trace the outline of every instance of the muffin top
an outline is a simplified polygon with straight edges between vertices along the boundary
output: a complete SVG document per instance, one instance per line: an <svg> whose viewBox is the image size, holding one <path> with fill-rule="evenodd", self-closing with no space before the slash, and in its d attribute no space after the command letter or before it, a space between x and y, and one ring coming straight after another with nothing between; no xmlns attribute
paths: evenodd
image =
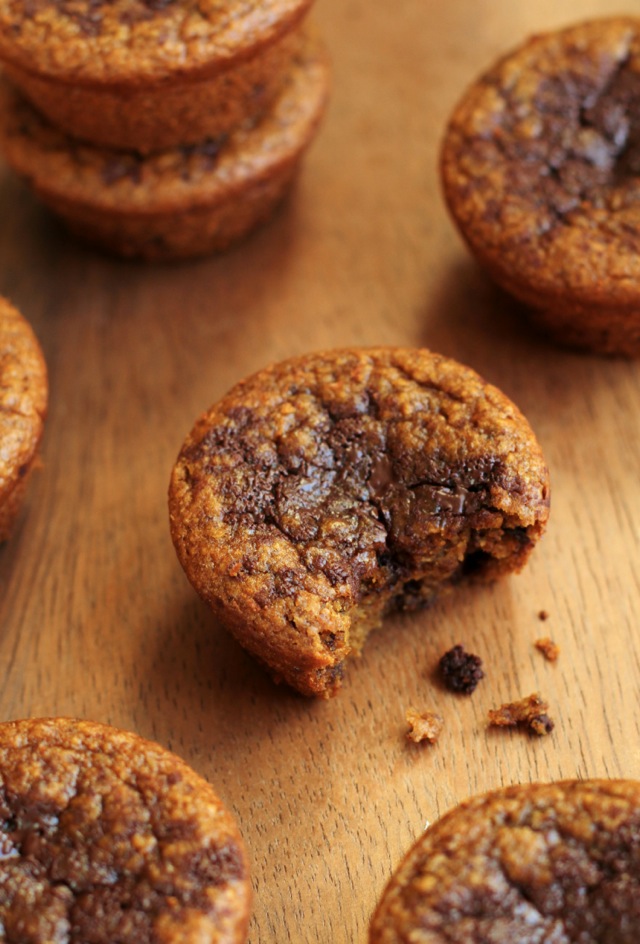
<svg viewBox="0 0 640 944"><path fill-rule="evenodd" d="M530 283L541 293L569 290L575 299L590 303L634 301L640 291L640 18L620 17L582 23L563 30L533 37L493 66L470 87L455 110L446 133L442 151L443 186L450 209L470 246L507 278L509 273Z"/></svg>
<svg viewBox="0 0 640 944"><path fill-rule="evenodd" d="M314 570L330 572L331 548L341 546L358 568L358 557L387 539L386 530L410 543L412 533L419 545L420 518L462 512L488 499L501 514L517 516L523 528L547 516L547 470L539 447L525 419L505 395L462 364L428 351L388 347L313 353L276 364L241 382L197 422L181 451L173 480L180 485L184 511L193 515L197 530L259 533L300 549L300 556L318 560ZM379 506L385 495L386 523Z"/></svg>
<svg viewBox="0 0 640 944"><path fill-rule="evenodd" d="M33 73L73 84L106 84L152 82L180 76L194 77L223 69L275 40L299 21L312 0L0 0L0 58Z"/></svg>
<svg viewBox="0 0 640 944"><path fill-rule="evenodd" d="M466 944L603 944L635 944L640 922L640 782L592 780L514 786L466 801L428 829L399 866L385 892L371 924L370 944L449 944L454 941Z"/></svg>
<svg viewBox="0 0 640 944"><path fill-rule="evenodd" d="M44 719L0 724L0 923L5 941L44 944L178 942L236 944L245 940L250 893L245 858L237 827L210 786L176 756L138 736L102 725L68 719Z"/></svg>
<svg viewBox="0 0 640 944"><path fill-rule="evenodd" d="M30 326L18 311L4 299L0 298L0 501L25 473L38 448L42 436L47 405L48 391L46 367L39 344Z"/></svg>

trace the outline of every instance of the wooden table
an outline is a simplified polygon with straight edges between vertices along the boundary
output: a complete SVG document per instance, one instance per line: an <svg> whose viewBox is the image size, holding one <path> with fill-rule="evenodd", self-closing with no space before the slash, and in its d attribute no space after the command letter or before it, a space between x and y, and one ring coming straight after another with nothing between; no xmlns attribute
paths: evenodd
<svg viewBox="0 0 640 944"><path fill-rule="evenodd" d="M557 349L525 324L521 309L499 292L470 260L443 207L435 164L444 121L466 84L496 56L532 32L609 11L607 0L454 0L428 4L423 0L318 0L316 16L333 54L334 86L330 110L293 195L270 225L224 257L165 267L113 261L68 239L4 167L0 165L0 291L20 306L41 339L50 370L51 396L41 472L35 477L19 530L0 551L0 717L75 715L129 728L169 746L212 781L239 821L250 852L255 894L251 944L364 944L373 905L399 858L428 822L468 795L511 782L587 776L640 777L639 727L640 364L581 355ZM343 691L334 701L308 701L274 685L220 627L190 587L177 561L169 536L166 494L171 465L196 416L243 376L268 362L318 347L381 343L429 346L473 366L517 401L538 434L551 468L553 497L550 527L525 571L492 587L463 589L421 613L391 618L350 669ZM547 698L557 727L547 738L486 729L488 708L535 690ZM442 652L458 641L483 658L487 676L472 698L456 697L434 683L433 669ZM440 711L446 724L437 746L411 745L405 739L405 710L411 705ZM558 663L547 663L532 643L548 634L562 647Z"/></svg>

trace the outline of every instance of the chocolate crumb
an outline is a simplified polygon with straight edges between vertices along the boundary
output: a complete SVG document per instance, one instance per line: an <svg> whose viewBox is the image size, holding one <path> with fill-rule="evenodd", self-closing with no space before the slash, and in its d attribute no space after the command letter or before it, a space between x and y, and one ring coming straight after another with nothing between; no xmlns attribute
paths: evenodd
<svg viewBox="0 0 640 944"><path fill-rule="evenodd" d="M458 693L469 694L474 692L479 682L484 676L482 668L482 660L476 655L466 652L461 644L457 644L442 656L439 663L439 670L445 685L450 690Z"/></svg>
<svg viewBox="0 0 640 944"><path fill-rule="evenodd" d="M549 613L545 610L544 609L539 611L538 616L539 620L544 621L546 621L549 617Z"/></svg>
<svg viewBox="0 0 640 944"><path fill-rule="evenodd" d="M560 647L552 640L548 637L544 637L536 640L534 643L535 647L542 652L545 658L549 661L556 661L560 652Z"/></svg>
<svg viewBox="0 0 640 944"><path fill-rule="evenodd" d="M419 712L416 708L409 708L406 713L406 721L409 726L409 729L406 734L407 739L419 743L426 740L433 745L438 739L444 724L443 718L439 715L430 711Z"/></svg>
<svg viewBox="0 0 640 944"><path fill-rule="evenodd" d="M551 733L554 727L554 723L547 713L548 705L537 692L514 702L503 704L499 709L489 709L489 726L506 727L521 727L536 735L545 735Z"/></svg>

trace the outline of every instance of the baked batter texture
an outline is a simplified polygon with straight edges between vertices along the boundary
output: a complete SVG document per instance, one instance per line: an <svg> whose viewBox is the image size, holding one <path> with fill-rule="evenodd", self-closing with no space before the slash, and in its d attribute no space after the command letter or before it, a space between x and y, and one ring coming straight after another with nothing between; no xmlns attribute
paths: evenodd
<svg viewBox="0 0 640 944"><path fill-rule="evenodd" d="M240 944L246 940L250 895L246 857L236 825L209 784L172 753L136 735L92 722L56 718L0 723L0 933L7 944L193 944Z"/></svg>
<svg viewBox="0 0 640 944"><path fill-rule="evenodd" d="M0 544L11 536L23 504L30 476L37 465L48 405L48 383L46 366L43 354L35 334L26 320L6 299L0 298Z"/></svg>
<svg viewBox="0 0 640 944"><path fill-rule="evenodd" d="M100 145L148 153L165 148L198 144L258 119L273 104L281 89L286 67L299 42L299 29L312 0L72 0L0 0L0 60L8 77L52 123L73 136Z"/></svg>
<svg viewBox="0 0 640 944"><path fill-rule="evenodd" d="M272 366L243 381L199 418L183 445L172 474L169 495L171 533L180 562L192 584L244 646L269 668L272 674L307 695L331 696L339 688L347 657L360 651L366 636L391 610L424 605L439 591L469 577L486 580L521 569L544 530L549 510L549 478L542 452L526 420L506 396L464 366L426 350L373 348L311 353Z"/></svg>
<svg viewBox="0 0 640 944"><path fill-rule="evenodd" d="M581 23L558 31L534 36L499 61L471 85L454 111L444 137L441 158L442 181L447 205L470 250L500 285L529 306L533 317L553 338L563 343L600 353L634 356L640 354L640 57L640 17L615 17Z"/></svg>
<svg viewBox="0 0 640 944"><path fill-rule="evenodd" d="M621 780L590 780L513 786L466 801L429 827L404 859L386 889L371 923L369 944L623 944L636 944L640 930L640 782Z"/></svg>
<svg viewBox="0 0 640 944"><path fill-rule="evenodd" d="M118 255L165 261L225 250L266 220L287 193L323 116L328 94L328 67L323 45L314 37L307 37L291 61L278 99L257 123L194 146L182 146L143 156L133 151L121 151L82 144L51 125L6 83L0 85L0 145L9 164L21 175L39 198L79 237Z"/></svg>

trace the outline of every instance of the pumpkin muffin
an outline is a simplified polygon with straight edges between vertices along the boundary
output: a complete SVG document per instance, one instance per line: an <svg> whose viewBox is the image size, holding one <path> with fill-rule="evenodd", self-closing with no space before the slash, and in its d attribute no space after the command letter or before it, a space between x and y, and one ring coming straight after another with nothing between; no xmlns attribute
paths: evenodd
<svg viewBox="0 0 640 944"><path fill-rule="evenodd" d="M549 486L547 469L539 446L527 422L509 399L467 367L423 349L374 348L312 353L271 366L240 383L199 418L185 442L173 470L169 492L170 527L177 554L190 582L240 642L280 679L307 695L331 696L338 690L348 656L360 652L367 634L393 609L415 607L430 601L437 592L466 578L492 579L523 567L548 518Z"/></svg>
<svg viewBox="0 0 640 944"><path fill-rule="evenodd" d="M37 463L48 403L48 386L46 366L40 346L30 326L20 313L4 299L0 297L0 544L10 537L23 504L29 478Z"/></svg>
<svg viewBox="0 0 640 944"><path fill-rule="evenodd" d="M43 719L0 724L0 922L4 941L34 944L106 944L117 941L122 944L238 944L246 940L250 895L246 858L237 827L210 785L173 754L135 735L100 724L68 719Z"/></svg>
<svg viewBox="0 0 640 944"><path fill-rule="evenodd" d="M6 83L0 87L0 145L10 166L27 181L38 197L63 220L69 230L88 241L120 255L165 260L198 255L225 249L267 219L290 187L302 157L316 133L327 100L328 69L323 47L314 39L307 39L292 61L281 94L273 106L255 125L193 147L174 148L147 156L81 144L50 125Z"/></svg>
<svg viewBox="0 0 640 944"><path fill-rule="evenodd" d="M441 163L444 192L449 209L471 251L501 286L532 308L532 315L555 340L594 352L632 356L640 354L640 46L640 18L616 17L586 22L532 38L498 62L469 88L453 113L444 138Z"/></svg>
<svg viewBox="0 0 640 944"><path fill-rule="evenodd" d="M426 830L399 867L389 883L371 923L370 944L543 944L636 944L640 925L640 782L590 780L514 786L466 801Z"/></svg>
<svg viewBox="0 0 640 944"><path fill-rule="evenodd" d="M199 143L207 138L215 138L262 116L279 94L286 66L299 41L299 28L312 0L116 0L1 0L0 5L0 59L9 78L51 122L72 135L100 145L143 152Z"/></svg>

